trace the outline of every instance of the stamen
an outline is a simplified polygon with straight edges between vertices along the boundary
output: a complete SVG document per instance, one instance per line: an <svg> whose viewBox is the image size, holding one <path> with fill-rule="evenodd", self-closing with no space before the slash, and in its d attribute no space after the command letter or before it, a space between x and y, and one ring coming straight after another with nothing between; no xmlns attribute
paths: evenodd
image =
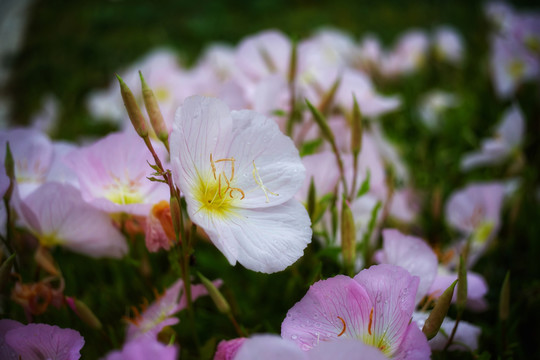
<svg viewBox="0 0 540 360"><path fill-rule="evenodd" d="M372 308L370 312L369 318L368 331L369 335L372 335L372 331L371 329L373 321L373 314L374 308Z"/></svg>
<svg viewBox="0 0 540 360"><path fill-rule="evenodd" d="M341 320L343 327L342 331L337 335L339 337L343 335L345 333L346 329L346 323L343 318L342 318L339 316L336 317L340 320Z"/></svg>
<svg viewBox="0 0 540 360"><path fill-rule="evenodd" d="M257 184L262 189L265 194L266 199L266 203L269 203L269 198L268 193L275 196L279 196L280 195L271 191L264 185L254 161L253 162L253 166L254 168L252 172L253 176L254 179Z"/></svg>
<svg viewBox="0 0 540 360"><path fill-rule="evenodd" d="M229 194L232 199L233 197L233 193L232 195L233 191L235 191L240 192L241 194L240 200L242 200L245 196L245 195L244 191L239 188L230 188L230 190Z"/></svg>
<svg viewBox="0 0 540 360"><path fill-rule="evenodd" d="M214 164L212 153L210 153L210 161L213 174L215 180L217 180L216 174L216 170L215 163Z"/></svg>

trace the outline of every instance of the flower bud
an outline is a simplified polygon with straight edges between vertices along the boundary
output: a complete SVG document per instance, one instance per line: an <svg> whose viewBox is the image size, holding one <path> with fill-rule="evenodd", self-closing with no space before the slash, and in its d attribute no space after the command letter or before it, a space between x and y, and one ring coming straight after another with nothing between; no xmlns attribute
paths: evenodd
<svg viewBox="0 0 540 360"><path fill-rule="evenodd" d="M81 301L71 297L66 297L66 302L82 321L91 327L95 329L101 329L102 325L100 321L91 310L85 303Z"/></svg>
<svg viewBox="0 0 540 360"><path fill-rule="evenodd" d="M167 128L155 96L153 92L149 87L143 77L142 72L139 72L142 88L144 104L151 123L153 129L158 139L167 145L168 148L168 130Z"/></svg>
<svg viewBox="0 0 540 360"><path fill-rule="evenodd" d="M180 205L177 197L176 196L172 196L170 200L170 211L171 219L176 237L178 239L180 239L181 235L180 236L182 227L181 223L182 221L181 217L182 215Z"/></svg>
<svg viewBox="0 0 540 360"><path fill-rule="evenodd" d="M213 283L208 279L198 272L197 274L219 311L224 314L230 314L231 312L230 306L227 301L221 293Z"/></svg>
<svg viewBox="0 0 540 360"><path fill-rule="evenodd" d="M307 206L307 210L310 217L313 223L317 200L316 197L316 190L313 177L311 177L310 182L309 190L308 191Z"/></svg>
<svg viewBox="0 0 540 360"><path fill-rule="evenodd" d="M325 118L321 112L317 109L306 99L306 103L308 107L312 114L315 121L319 127L321 131L321 135L326 139L332 144L335 144L335 141L333 133L330 128Z"/></svg>
<svg viewBox="0 0 540 360"><path fill-rule="evenodd" d="M505 321L509 319L510 299L510 272L508 271L506 275L501 288L499 304L499 317L501 321Z"/></svg>
<svg viewBox="0 0 540 360"><path fill-rule="evenodd" d="M356 257L356 233L353 215L351 210L349 206L346 201L343 201L341 216L341 239L342 251L343 259L346 271L350 275L354 275L354 265Z"/></svg>
<svg viewBox="0 0 540 360"><path fill-rule="evenodd" d="M148 136L148 128L146 122L136 101L135 97L129 88L118 74L117 76L120 85L122 98L130 119L137 133L140 137L144 138Z"/></svg>
<svg viewBox="0 0 540 360"><path fill-rule="evenodd" d="M436 336L441 326L443 321L446 316L451 303L455 286L458 280L456 280L447 288L439 298L429 316L426 320L422 329L422 331L426 336L428 340L429 340Z"/></svg>
<svg viewBox="0 0 540 360"><path fill-rule="evenodd" d="M330 109L330 107L333 101L341 80L340 78L337 78L332 85L332 87L325 93L320 102L318 108L321 112L321 113L326 114Z"/></svg>

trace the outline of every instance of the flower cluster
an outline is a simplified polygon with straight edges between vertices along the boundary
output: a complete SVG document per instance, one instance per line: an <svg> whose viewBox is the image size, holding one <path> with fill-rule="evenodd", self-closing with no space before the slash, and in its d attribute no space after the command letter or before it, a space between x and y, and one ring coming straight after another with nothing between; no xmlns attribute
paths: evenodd
<svg viewBox="0 0 540 360"><path fill-rule="evenodd" d="M525 148L530 106L520 103L520 88L539 76L540 16L497 3L484 8L492 25L489 57L494 99L501 102L491 123L500 125L473 135L475 127L460 126L471 119L472 99L440 83L415 92L407 87L434 66L461 74L467 64L466 44L457 30L444 24L429 32L416 29L405 32L392 47L385 48L374 34L359 39L335 29L323 29L296 43L278 30L268 30L243 38L237 46L211 45L193 67L182 66L173 50L159 48L123 71L108 89L91 92L85 104L96 121L108 121L118 131L73 143L53 139L46 131L56 114L54 100L49 101L30 127L0 130L0 194L4 200L0 210L0 313L7 318L0 321L0 358L5 359L77 359L86 353L109 360L158 358L271 359L370 359L428 359L449 351L478 353L482 330L471 313L489 311L487 276L480 266L516 221L530 175ZM442 157L429 153L445 131L465 134L452 153L442 148ZM499 317L504 327L508 319L508 279L500 291ZM421 170L416 158L449 172L429 181L433 169ZM400 122L412 115L413 132ZM417 132L428 139L419 145L408 139L419 139Z"/></svg>

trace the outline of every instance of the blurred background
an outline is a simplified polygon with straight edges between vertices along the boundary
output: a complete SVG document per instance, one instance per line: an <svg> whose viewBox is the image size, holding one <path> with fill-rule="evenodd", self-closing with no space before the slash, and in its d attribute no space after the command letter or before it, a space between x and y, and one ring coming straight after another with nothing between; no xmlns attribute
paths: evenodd
<svg viewBox="0 0 540 360"><path fill-rule="evenodd" d="M77 140L84 136L100 136L117 129L113 123L95 121L86 107L86 99L92 91L106 89L114 79L115 72L127 67L156 47L168 47L177 51L184 66L191 66L210 43L223 42L234 46L246 36L268 29L279 29L293 39L303 40L322 27L332 27L347 32L357 41L368 33L375 33L386 48L392 46L404 31L416 29L428 32L441 25L452 26L462 35L465 45L465 61L459 70L428 64L423 72L396 83L379 83L377 90L384 94L400 94L404 100L402 109L382 118L385 131L400 147L407 163L414 166L411 176L414 186L427 194L420 226L427 238L436 237L443 224L432 212L451 191L469 182L508 177L500 168L482 169L465 174L459 170L459 157L465 152L477 147L481 139L490 133L509 103L497 99L488 75L489 27L484 15L484 1L426 0L355 1L265 0L258 1L92 0L65 1L57 0L0 0L0 128L16 125L29 125L48 97L54 97L58 103L58 122L49 134L55 139ZM495 354L499 348L496 322L500 286L508 268L512 273L512 311L508 329L509 347L518 358L538 352L537 336L540 322L540 241L538 193L540 161L540 100L538 84L528 84L516 96L526 115L527 136L523 149L528 166L522 171L523 185L517 195L519 204L505 215L514 219L502 229L500 237L507 240L478 263L478 269L487 279L490 289L487 298L492 307L485 313L471 315L467 320L483 327L480 349ZM462 106L449 114L450 120L438 134L431 133L414 120L417 95L437 86L459 94ZM284 313L296 299L292 297L272 310L246 311L243 321L251 325L264 315L269 322L257 330L278 331ZM217 269L225 263L211 264L202 251L199 260L224 278L239 276L247 282L259 277L244 269L227 268L228 274L219 274ZM238 306L243 308L266 299L246 291ZM539 9L536 1L518 1L510 3L518 10ZM287 281L284 274L266 278L269 285ZM202 323L212 323L202 314ZM241 281L235 293L242 293Z"/></svg>

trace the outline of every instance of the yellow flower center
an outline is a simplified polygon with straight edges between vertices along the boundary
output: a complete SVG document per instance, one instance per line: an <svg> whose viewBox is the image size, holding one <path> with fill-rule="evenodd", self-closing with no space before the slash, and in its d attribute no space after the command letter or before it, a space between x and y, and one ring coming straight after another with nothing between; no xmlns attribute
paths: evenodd
<svg viewBox="0 0 540 360"><path fill-rule="evenodd" d="M112 202L117 204L124 205L138 203L143 203L143 197L139 191L140 184L138 179L133 180L131 179L122 181L116 176L112 175L114 182L110 184L105 187L106 192L105 197Z"/></svg>
<svg viewBox="0 0 540 360"><path fill-rule="evenodd" d="M214 161L211 153L210 155L211 171L206 176L199 174L198 185L195 187L194 196L199 204L199 208L197 212L202 211L209 215L214 215L220 217L225 217L231 214L234 204L245 197L245 193L241 188L234 187L235 177L235 161L234 157L221 159ZM218 173L216 164L223 162L230 163L230 170L229 174L224 170Z"/></svg>

